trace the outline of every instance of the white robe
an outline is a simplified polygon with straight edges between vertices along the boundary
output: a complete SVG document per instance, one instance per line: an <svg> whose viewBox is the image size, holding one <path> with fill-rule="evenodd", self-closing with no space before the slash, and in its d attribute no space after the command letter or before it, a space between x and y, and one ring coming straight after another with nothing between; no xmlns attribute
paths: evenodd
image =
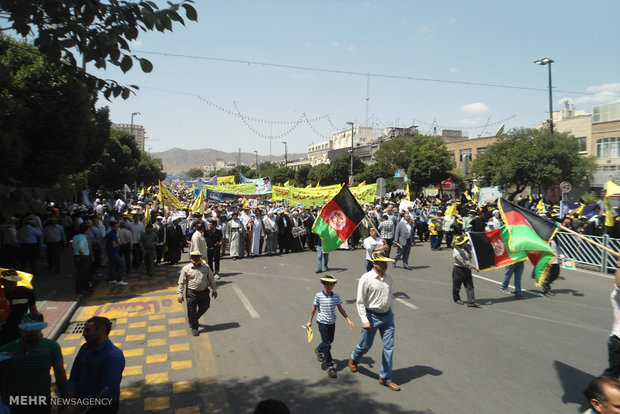
<svg viewBox="0 0 620 414"><path fill-rule="evenodd" d="M250 253L254 255L260 255L261 240L264 233L263 224L261 219L255 219L253 224L252 231L252 240L251 249Z"/></svg>

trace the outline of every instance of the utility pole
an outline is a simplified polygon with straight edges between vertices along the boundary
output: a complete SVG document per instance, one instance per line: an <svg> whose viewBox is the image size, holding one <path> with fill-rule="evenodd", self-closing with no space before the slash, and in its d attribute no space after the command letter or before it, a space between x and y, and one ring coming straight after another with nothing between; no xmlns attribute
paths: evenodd
<svg viewBox="0 0 620 414"><path fill-rule="evenodd" d="M287 142L281 142L284 144L285 148L285 168L288 168L287 151Z"/></svg>

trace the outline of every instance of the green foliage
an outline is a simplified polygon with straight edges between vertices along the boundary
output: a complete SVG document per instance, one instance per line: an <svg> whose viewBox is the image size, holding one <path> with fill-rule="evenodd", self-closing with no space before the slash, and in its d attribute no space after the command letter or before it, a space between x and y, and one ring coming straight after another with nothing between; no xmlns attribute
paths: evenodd
<svg viewBox="0 0 620 414"><path fill-rule="evenodd" d="M47 62L35 48L0 36L0 133L0 172L4 182L22 186L51 186L64 176L82 171L98 159L108 139L110 123L108 108L95 110L96 94L75 79L62 73L58 67Z"/></svg>
<svg viewBox="0 0 620 414"><path fill-rule="evenodd" d="M275 185L280 184L284 184L285 182L293 180L295 176L295 171L290 168L286 168L282 167L274 171L271 176L271 182Z"/></svg>
<svg viewBox="0 0 620 414"><path fill-rule="evenodd" d="M376 151L374 155L378 163L386 167L387 169L392 171L392 176L396 169L400 169L404 171L408 171L411 161L411 157L410 157L412 145L411 140L400 137L395 138L381 143L380 148Z"/></svg>
<svg viewBox="0 0 620 414"><path fill-rule="evenodd" d="M345 152L331 161L330 166L332 182L331 184L335 184L348 183L348 179L351 169L351 157L350 153ZM362 173L366 167L362 160L357 156L353 154L353 175Z"/></svg>
<svg viewBox="0 0 620 414"><path fill-rule="evenodd" d="M382 177L386 179L386 181L394 176L395 169L389 165L383 162L377 162L367 166L362 173L356 175L355 181L358 182L366 181L368 184L376 182L378 178Z"/></svg>
<svg viewBox="0 0 620 414"><path fill-rule="evenodd" d="M588 205L597 203L601 200L601 196L594 191L590 191L590 192L585 193L581 198L584 204Z"/></svg>
<svg viewBox="0 0 620 414"><path fill-rule="evenodd" d="M106 98L122 96L126 100L137 86L123 87L113 80L103 79L83 71L82 66L88 63L98 69L105 69L108 64L120 67L123 72L129 71L137 60L143 72L150 72L154 65L149 61L131 53L130 42L136 40L141 32L157 30L161 32L172 31L173 23L185 24L180 12L183 8L186 18L192 21L197 21L197 13L192 4L194 0L184 0L180 3L167 2L168 7L160 9L154 1L133 2L118 0L47 0L43 2L36 0L2 0L0 4L0 15L4 24L0 27L0 31L11 29L24 38L34 38L34 44L48 60L64 70L71 78L84 80L89 87L102 91Z"/></svg>
<svg viewBox="0 0 620 414"><path fill-rule="evenodd" d="M194 167L192 168L190 168L185 174L185 176L192 180L195 180L203 176L203 172L202 169Z"/></svg>
<svg viewBox="0 0 620 414"><path fill-rule="evenodd" d="M409 149L410 153L410 165L408 169L408 175L411 181L411 186L413 191L418 191L427 186L433 184L437 184L444 180L448 179L451 175L450 171L454 168L454 162L451 161L450 156L441 137L417 135L411 141Z"/></svg>
<svg viewBox="0 0 620 414"><path fill-rule="evenodd" d="M511 193L511 198L520 193L529 185L545 188L564 180L578 184L584 181L589 174L597 168L593 157L584 157L579 155L579 145L577 139L568 133L556 132L552 134L549 130L521 129L516 129L503 136L484 153L475 159L472 166L472 171L481 181L482 185L497 185L506 187L515 186L515 192Z"/></svg>
<svg viewBox="0 0 620 414"><path fill-rule="evenodd" d="M330 165L326 164L318 164L320 165L313 166L308 174L308 180L315 186L318 182L322 186L330 185L334 183L332 176Z"/></svg>
<svg viewBox="0 0 620 414"><path fill-rule="evenodd" d="M110 138L100 159L91 166L88 178L89 183L92 187L111 190L122 188L124 184L152 185L156 183L158 179L164 179L165 175L162 171L163 167L161 159L153 159L145 152L138 149L134 136L127 131L111 130Z"/></svg>
<svg viewBox="0 0 620 414"><path fill-rule="evenodd" d="M302 166L296 171L295 176L295 185L299 187L303 187L307 186L308 182L308 175L311 169L311 165L306 165Z"/></svg>

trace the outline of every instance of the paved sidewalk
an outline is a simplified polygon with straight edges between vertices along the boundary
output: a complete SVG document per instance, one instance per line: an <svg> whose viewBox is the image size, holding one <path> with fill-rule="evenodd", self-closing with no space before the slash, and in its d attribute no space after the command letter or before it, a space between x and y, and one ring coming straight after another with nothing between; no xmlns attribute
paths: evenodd
<svg viewBox="0 0 620 414"><path fill-rule="evenodd" d="M199 337L192 337L187 321L184 304L179 304L176 298L176 287L180 268L187 263L186 259L176 266L165 265L158 266L152 278L140 272L129 273L128 286L109 285L101 282L92 296L84 298L71 320L70 328L58 338L69 374L73 360L83 341L80 324L93 316L101 315L112 319L115 324L109 338L124 352L126 364L121 385L121 413L168 412L180 414L193 413L228 413L228 405L218 381L217 369L208 334L208 327L202 325ZM209 311L202 320L209 318Z"/></svg>

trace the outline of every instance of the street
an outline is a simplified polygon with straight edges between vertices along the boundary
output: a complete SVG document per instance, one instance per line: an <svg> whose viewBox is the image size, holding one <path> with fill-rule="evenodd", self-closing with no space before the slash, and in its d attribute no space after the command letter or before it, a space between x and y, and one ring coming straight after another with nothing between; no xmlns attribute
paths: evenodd
<svg viewBox="0 0 620 414"><path fill-rule="evenodd" d="M293 413L454 413L579 413L587 408L581 392L592 377L602 373L607 363L607 341L613 320L609 298L613 283L612 275L562 269L560 277L551 287L556 296L543 297L529 276L532 265L526 264L523 280L525 298L519 299L499 292L504 269L474 273L475 294L481 309L453 304L451 294L452 250L431 251L427 242L412 248L410 271L390 266L388 271L394 278L395 349L393 378L402 388L401 392L392 391L378 384L382 345L378 334L371 350L359 362L359 373L351 373L346 365L350 354L359 339L361 324L354 305L358 278L364 273L364 250L331 252L329 273L338 279L335 291L341 295L345 308L356 325L352 331L339 314L332 353L337 363L338 377L332 380L321 368L313 350L321 340L314 322L314 340L309 344L302 326L308 319L314 294L321 290L314 252L293 253L280 256L222 260L217 297L202 320L201 336L191 337L183 306L176 301L176 283L181 266L188 261L186 253L180 266L159 266L153 279L131 272L128 287L100 285L94 295L75 313L72 322L84 321L95 314L117 319L110 338L125 352L126 362L121 395L121 412L134 414L153 411L183 413L250 413L260 400L272 398L284 401ZM68 369L81 341L79 334L71 334L72 325L59 339Z"/></svg>

